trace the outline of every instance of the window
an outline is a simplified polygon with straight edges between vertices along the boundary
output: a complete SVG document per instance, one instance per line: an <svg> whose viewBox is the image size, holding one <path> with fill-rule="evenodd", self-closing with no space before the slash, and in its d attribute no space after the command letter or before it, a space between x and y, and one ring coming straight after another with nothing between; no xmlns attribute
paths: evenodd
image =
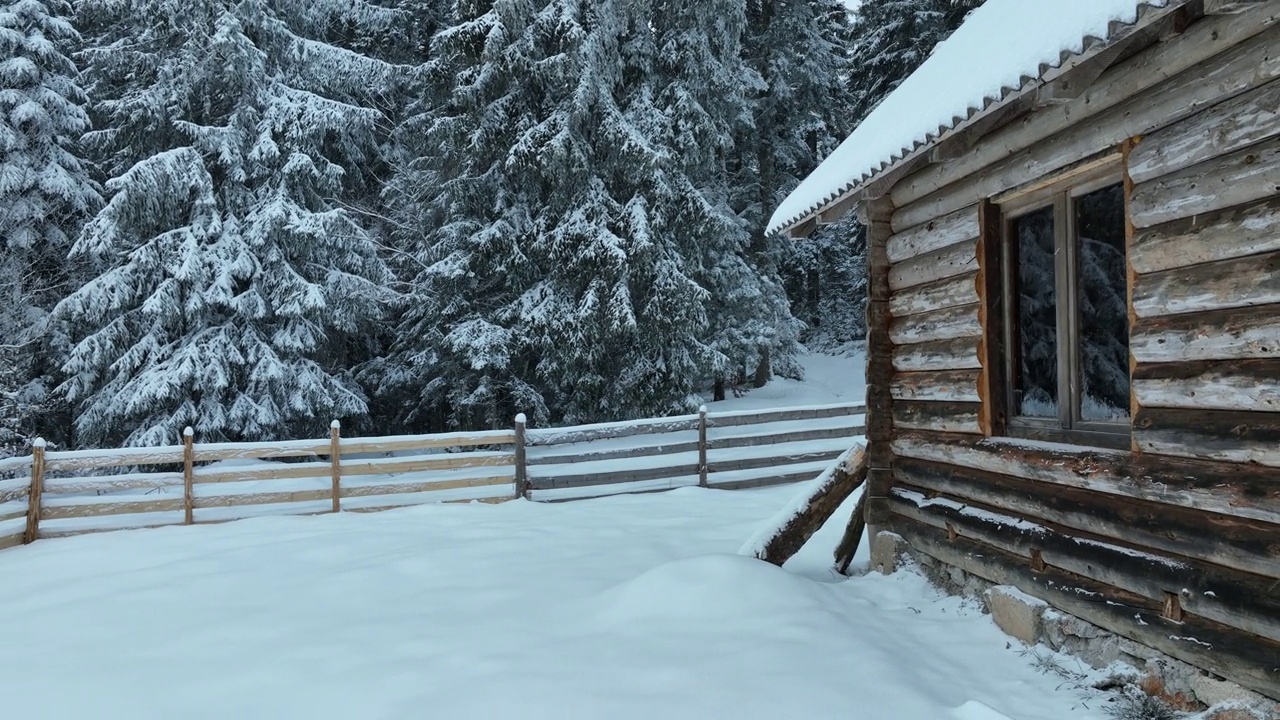
<svg viewBox="0 0 1280 720"><path fill-rule="evenodd" d="M1036 191L1033 195L1002 203L1004 237L1002 245L1004 382L1008 407L1006 424L1009 435L1113 447L1128 447L1130 390L1125 197L1123 185L1114 172Z"/></svg>

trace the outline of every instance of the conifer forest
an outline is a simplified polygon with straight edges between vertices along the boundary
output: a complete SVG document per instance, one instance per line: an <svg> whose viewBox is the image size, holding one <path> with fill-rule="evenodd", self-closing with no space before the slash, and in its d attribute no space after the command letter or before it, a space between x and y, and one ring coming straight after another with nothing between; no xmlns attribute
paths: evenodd
<svg viewBox="0 0 1280 720"><path fill-rule="evenodd" d="M387 434L505 426L521 411L535 424L596 422L687 412L713 394L796 372L800 346L835 347L861 339L865 294L862 229L850 219L799 242L764 234L770 212L981 0L713 0L2 0L0 18L0 457L22 451L37 434L62 448L172 444L189 425L205 440L259 440L315 435L336 418L355 431Z"/></svg>

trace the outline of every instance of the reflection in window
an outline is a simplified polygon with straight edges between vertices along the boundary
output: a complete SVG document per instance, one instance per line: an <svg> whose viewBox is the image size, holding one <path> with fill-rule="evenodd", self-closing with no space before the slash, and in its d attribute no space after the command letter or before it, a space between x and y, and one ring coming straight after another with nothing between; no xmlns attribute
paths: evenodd
<svg viewBox="0 0 1280 720"><path fill-rule="evenodd" d="M1130 396L1124 200L1122 185L1113 185L1080 197L1075 202L1075 222L1078 241L1077 282L1081 395L1081 419L1085 421L1121 420L1128 417Z"/></svg>
<svg viewBox="0 0 1280 720"><path fill-rule="evenodd" d="M1016 414L1026 417L1054 418L1058 416L1057 312L1055 275L1055 258L1054 211L1050 206L1019 218L1013 222L1018 268L1018 295L1015 310L1016 316L1018 364L1014 384L1014 399Z"/></svg>

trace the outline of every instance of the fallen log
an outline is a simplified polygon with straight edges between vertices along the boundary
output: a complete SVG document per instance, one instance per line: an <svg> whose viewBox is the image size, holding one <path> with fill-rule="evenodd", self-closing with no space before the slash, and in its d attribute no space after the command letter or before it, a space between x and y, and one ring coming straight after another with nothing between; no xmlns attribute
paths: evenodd
<svg viewBox="0 0 1280 720"><path fill-rule="evenodd" d="M866 529L866 509L867 495L864 489L856 504L842 539L834 553L836 571L843 575L848 575L849 568L859 548L861 539Z"/></svg>
<svg viewBox="0 0 1280 720"><path fill-rule="evenodd" d="M780 566L797 553L801 548L831 517L835 512L865 481L867 475L865 448L860 444L840 456L829 469L810 483L782 510L767 523L739 550L739 554L756 558Z"/></svg>

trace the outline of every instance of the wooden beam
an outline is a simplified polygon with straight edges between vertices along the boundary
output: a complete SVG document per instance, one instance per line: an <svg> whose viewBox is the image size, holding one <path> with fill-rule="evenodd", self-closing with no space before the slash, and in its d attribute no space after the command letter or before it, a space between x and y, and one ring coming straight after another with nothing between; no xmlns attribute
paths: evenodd
<svg viewBox="0 0 1280 720"><path fill-rule="evenodd" d="M1269 0L1204 0L1205 14L1210 15L1233 14L1239 14L1264 5Z"/></svg>

